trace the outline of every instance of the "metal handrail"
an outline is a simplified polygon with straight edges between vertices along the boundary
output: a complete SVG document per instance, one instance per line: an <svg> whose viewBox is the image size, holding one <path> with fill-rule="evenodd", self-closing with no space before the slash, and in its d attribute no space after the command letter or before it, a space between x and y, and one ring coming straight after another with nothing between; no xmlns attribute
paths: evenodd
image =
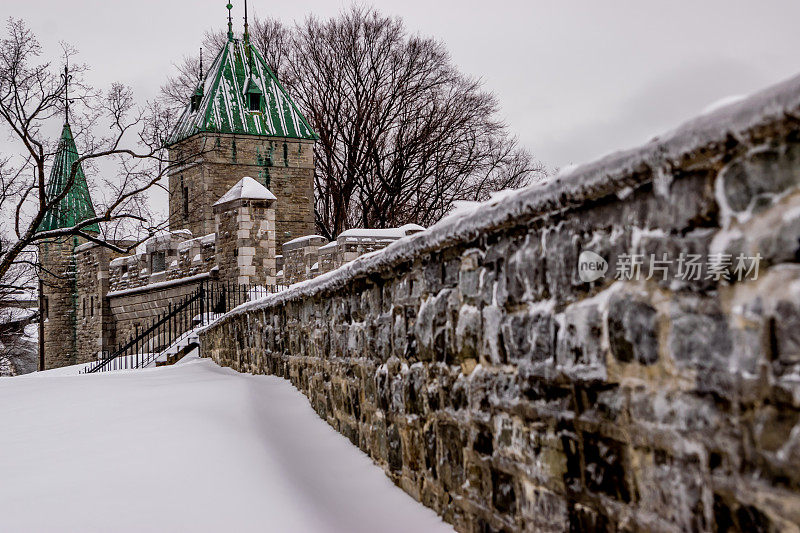
<svg viewBox="0 0 800 533"><path fill-rule="evenodd" d="M120 369L132 369L141 368L149 364L180 337L199 325L203 325L212 314L224 313L249 300L254 293L260 296L279 291L283 287L275 286L241 285L208 281L204 281L195 291L182 299L174 308L170 302L166 313L157 317L148 328L140 332L138 330L126 341L118 345L112 353L86 366L81 372L86 374ZM145 348L149 349L155 344L156 352L148 351L149 357L143 357ZM199 323L195 323L199 313Z"/></svg>

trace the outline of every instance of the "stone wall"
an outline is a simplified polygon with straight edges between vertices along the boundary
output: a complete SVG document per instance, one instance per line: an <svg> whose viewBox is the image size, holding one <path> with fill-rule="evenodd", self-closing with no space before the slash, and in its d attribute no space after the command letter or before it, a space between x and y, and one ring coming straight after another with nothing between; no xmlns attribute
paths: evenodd
<svg viewBox="0 0 800 533"><path fill-rule="evenodd" d="M283 261L281 281L282 284L288 285L312 278L312 269L318 262L318 251L320 247L326 244L326 238L316 235L307 235L282 244L282 255Z"/></svg>
<svg viewBox="0 0 800 533"><path fill-rule="evenodd" d="M208 272L216 265L215 256L215 234L192 238L192 234L186 230L178 230L170 232L160 232L136 247L136 253L128 256L115 255L107 265L110 291L127 290L161 282L188 277ZM133 245L129 242L125 247Z"/></svg>
<svg viewBox="0 0 800 533"><path fill-rule="evenodd" d="M112 292L108 294L108 302L115 330L115 343L119 343L133 336L138 327L140 331L151 324L158 316L166 313L170 304L175 305L198 288L202 282L211 278L210 274L206 273L191 277L125 291Z"/></svg>
<svg viewBox="0 0 800 533"><path fill-rule="evenodd" d="M109 263L121 255L111 250L93 243L86 243L75 248L76 280L75 313L76 363L88 362L96 359L99 354L111 347L115 339L115 330L112 312L106 295L109 291Z"/></svg>
<svg viewBox="0 0 800 533"><path fill-rule="evenodd" d="M619 153L482 207L472 214L449 218L428 231L349 264L334 273L238 310L201 333L202 355L240 371L284 376L306 395L319 415L373 458L399 486L463 531L527 530L532 531L797 531L800 519L800 78L795 79L738 104L699 118L637 150ZM736 254L761 255L757 279L738 280L732 269L705 265L700 279L679 280L671 269L636 280L616 279L613 265L625 263L627 255ZM579 253L595 251L612 265L605 277L585 283L578 276Z"/></svg>
<svg viewBox="0 0 800 533"><path fill-rule="evenodd" d="M424 227L414 224L408 224L398 228L370 229L353 228L340 233L336 240L328 243L320 236L306 236L295 239L283 245L282 280L287 285L313 278L320 274L329 272L365 254L380 250L397 240L423 231Z"/></svg>
<svg viewBox="0 0 800 533"><path fill-rule="evenodd" d="M276 270L275 259L275 200L239 199L221 204L215 204L213 209L215 216L217 237L215 255L221 281L239 285L274 286Z"/></svg>
<svg viewBox="0 0 800 533"><path fill-rule="evenodd" d="M45 356L43 366L47 369L76 364L76 348L76 272L73 251L80 243L76 237L66 237L58 239L47 240L38 245L41 268L41 303L43 323L43 337L41 341Z"/></svg>

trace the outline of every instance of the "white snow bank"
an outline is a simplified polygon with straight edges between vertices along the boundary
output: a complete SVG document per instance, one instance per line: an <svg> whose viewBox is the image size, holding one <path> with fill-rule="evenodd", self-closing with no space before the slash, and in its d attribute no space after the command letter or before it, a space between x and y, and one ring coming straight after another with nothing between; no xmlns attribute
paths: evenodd
<svg viewBox="0 0 800 533"><path fill-rule="evenodd" d="M39 374L38 379L12 378L0 379L0 461L0 528L5 533L38 531L123 532L164 531L220 532L431 532L452 530L434 514L396 487L369 458L317 416L306 399L286 381L276 377L246 375L218 367L209 361L188 359L183 364L139 371L67 377Z"/></svg>
<svg viewBox="0 0 800 533"><path fill-rule="evenodd" d="M45 377L77 376L88 365L85 363L40 371L36 371L19 377L21 379Z"/></svg>

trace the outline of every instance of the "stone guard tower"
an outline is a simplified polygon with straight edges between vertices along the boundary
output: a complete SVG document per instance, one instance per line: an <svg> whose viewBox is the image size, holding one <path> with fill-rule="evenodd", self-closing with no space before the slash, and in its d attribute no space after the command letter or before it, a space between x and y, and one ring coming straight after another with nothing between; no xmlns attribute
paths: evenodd
<svg viewBox="0 0 800 533"><path fill-rule="evenodd" d="M313 146L317 136L256 48L251 44L247 25L242 39L235 39L229 17L228 40L219 52L208 71L200 73L197 87L168 142L171 163L177 167L169 174L170 212L170 229L188 229L197 237L215 232L215 221L212 205L244 176L252 176L276 195L276 243L279 249L283 242L314 232L313 195L314 159Z"/></svg>
<svg viewBox="0 0 800 533"><path fill-rule="evenodd" d="M216 258L220 280L238 285L253 285L270 286L275 285L275 196L265 187L249 176L241 180L213 205L216 228Z"/></svg>
<svg viewBox="0 0 800 533"><path fill-rule="evenodd" d="M82 238L69 236L45 240L38 246L41 267L40 284L40 307L43 321L42 336L40 340L40 366L46 369L69 365L77 363L77 325L79 306L87 303L79 302L76 280L77 271L75 249L82 244ZM51 209L47 212L38 230L45 231L71 227L96 216L82 167L78 165L73 181L66 195ZM45 194L48 200L54 199L64 191L68 184L73 165L79 157L68 119L64 125ZM99 225L93 224L82 229L87 233L99 233ZM100 303L91 300L93 306Z"/></svg>

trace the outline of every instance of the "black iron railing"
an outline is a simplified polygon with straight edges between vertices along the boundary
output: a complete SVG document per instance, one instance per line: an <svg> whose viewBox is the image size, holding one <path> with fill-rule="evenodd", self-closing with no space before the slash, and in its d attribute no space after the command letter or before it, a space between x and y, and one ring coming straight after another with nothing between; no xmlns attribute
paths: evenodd
<svg viewBox="0 0 800 533"><path fill-rule="evenodd" d="M174 303L170 302L166 310L153 319L147 327L141 329L137 326L127 340L118 344L114 350L103 354L98 360L87 365L80 373L93 373L114 370L143 368L162 356L164 352L182 340L189 344L189 337L198 327L208 324L217 317L248 301L282 290L282 286L241 285L214 281L204 281L193 292Z"/></svg>

